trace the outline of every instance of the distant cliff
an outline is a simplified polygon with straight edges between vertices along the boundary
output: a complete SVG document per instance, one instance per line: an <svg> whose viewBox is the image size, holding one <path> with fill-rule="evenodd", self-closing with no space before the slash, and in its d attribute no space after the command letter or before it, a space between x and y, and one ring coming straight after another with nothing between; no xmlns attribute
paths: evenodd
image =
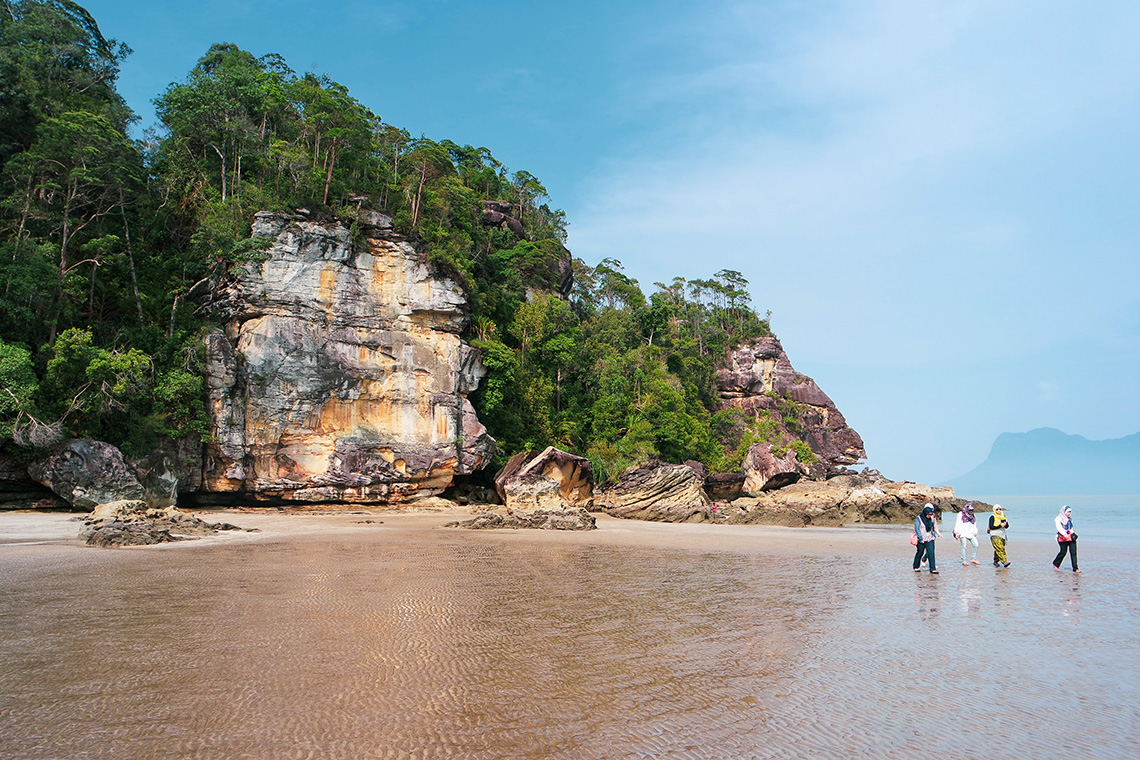
<svg viewBox="0 0 1140 760"><path fill-rule="evenodd" d="M1069 435L1052 428L1040 428L1024 433L1002 433L995 441L987 460L968 473L947 482L957 491L984 494L1140 494L1140 433L1117 439L1105 440L1090 440L1078 435Z"/></svg>

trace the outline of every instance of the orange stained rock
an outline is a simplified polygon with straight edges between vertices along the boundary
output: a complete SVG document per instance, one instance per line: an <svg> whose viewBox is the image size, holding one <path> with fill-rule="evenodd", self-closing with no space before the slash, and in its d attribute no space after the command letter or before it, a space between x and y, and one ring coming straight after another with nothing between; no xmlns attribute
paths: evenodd
<svg viewBox="0 0 1140 760"><path fill-rule="evenodd" d="M330 262L326 262L320 273L320 280L318 302L327 308L331 308L335 304L338 279L338 272L341 268L338 263Z"/></svg>

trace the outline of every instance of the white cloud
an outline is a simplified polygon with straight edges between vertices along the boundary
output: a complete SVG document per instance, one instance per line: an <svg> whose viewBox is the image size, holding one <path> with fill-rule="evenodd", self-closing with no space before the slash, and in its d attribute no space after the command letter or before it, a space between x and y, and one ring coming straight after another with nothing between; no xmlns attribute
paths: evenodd
<svg viewBox="0 0 1140 760"><path fill-rule="evenodd" d="M1123 176L1133 174L1140 156L1130 147L1140 106L1140 9L1129 3L963 2L882 1L835 3L820 16L794 15L790 6L740 2L719 7L702 27L675 26L672 33L690 43L701 65L679 74L626 85L643 94L630 105L661 116L661 127L639 135L598 169L588 193L592 201L574 215L570 246L589 262L616 255L644 285L677 274L703 277L720 268L738 269L753 282L756 305L775 311L775 324L798 366L816 361L836 368L836 378L820 380L829 393L842 395L843 367L920 365L941 373L960 363L991 362L1011 377L1052 344L1111 324L1140 304L1133 290L1140 273L1134 253L1140 232L1131 213L1104 219L1102 210ZM963 410L949 409L944 424L966 427ZM1102 131L1128 144L1089 140ZM879 389L886 398L897 392L888 376ZM860 336L858 341L835 340L839 334ZM983 414L984 400L967 413Z"/></svg>

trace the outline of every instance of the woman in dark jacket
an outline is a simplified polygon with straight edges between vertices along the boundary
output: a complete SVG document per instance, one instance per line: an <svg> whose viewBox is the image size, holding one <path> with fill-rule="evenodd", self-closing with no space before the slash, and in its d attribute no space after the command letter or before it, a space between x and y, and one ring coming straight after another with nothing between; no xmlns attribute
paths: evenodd
<svg viewBox="0 0 1140 760"><path fill-rule="evenodd" d="M929 569L932 574L940 574L936 568L934 539L941 537L934 515L935 511L932 504L927 503L920 514L915 520L914 528L918 541L913 566L914 572L919 572L924 556L929 565Z"/></svg>

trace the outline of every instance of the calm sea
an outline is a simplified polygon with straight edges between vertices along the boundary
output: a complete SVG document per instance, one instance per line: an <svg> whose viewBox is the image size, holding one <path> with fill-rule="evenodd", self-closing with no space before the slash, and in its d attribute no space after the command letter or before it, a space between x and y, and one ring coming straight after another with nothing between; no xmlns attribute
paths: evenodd
<svg viewBox="0 0 1140 760"><path fill-rule="evenodd" d="M991 504L1002 504L1011 524L1010 537L1012 541L1021 536L1028 538L1047 538L1055 535L1054 519L1063 505L1070 505L1075 529L1083 546L1094 540L1140 546L1140 495L1080 495L1034 496L985 494L976 496L981 501ZM943 533L949 535L955 520L955 513L943 514ZM982 520L989 520L987 512Z"/></svg>

